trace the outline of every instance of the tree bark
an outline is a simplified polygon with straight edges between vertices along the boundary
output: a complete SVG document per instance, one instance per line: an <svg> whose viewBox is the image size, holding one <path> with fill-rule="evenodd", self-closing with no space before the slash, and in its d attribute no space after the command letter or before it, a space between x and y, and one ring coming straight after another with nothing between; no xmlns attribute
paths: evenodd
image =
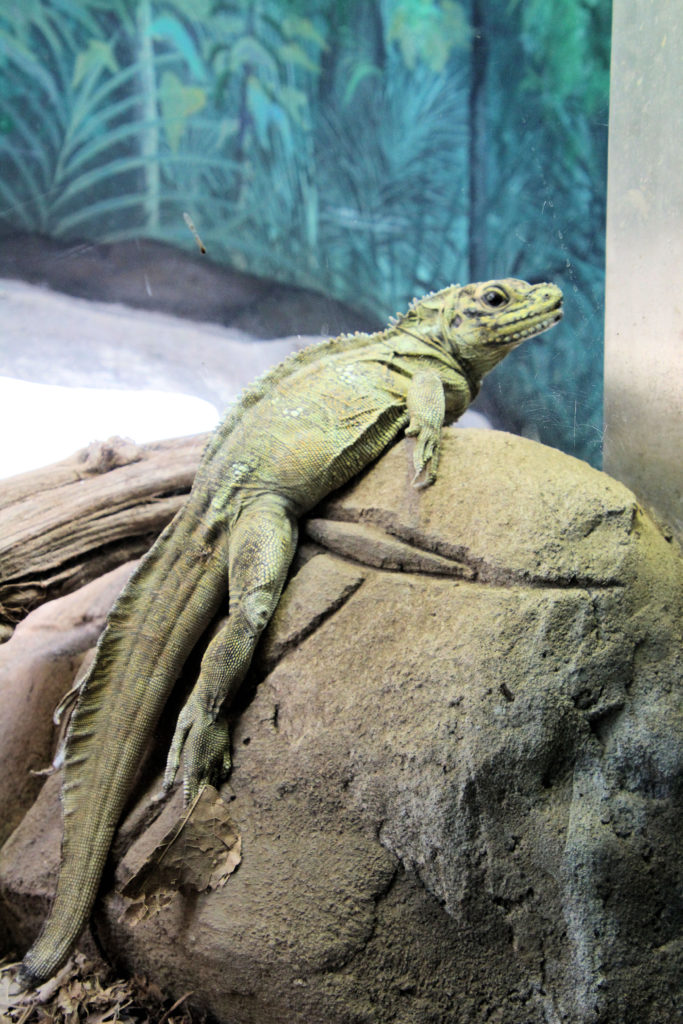
<svg viewBox="0 0 683 1024"><path fill-rule="evenodd" d="M113 568L144 553L181 506L192 484L207 434L138 446L118 438L96 443L57 464L0 482L0 642L8 639L18 621L39 604L72 591Z"/></svg>

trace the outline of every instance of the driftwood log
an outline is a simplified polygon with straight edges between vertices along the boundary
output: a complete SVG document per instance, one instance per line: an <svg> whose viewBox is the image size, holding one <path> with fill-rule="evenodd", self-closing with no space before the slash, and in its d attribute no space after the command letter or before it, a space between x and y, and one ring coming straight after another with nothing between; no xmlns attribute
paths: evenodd
<svg viewBox="0 0 683 1024"><path fill-rule="evenodd" d="M10 638L16 624L40 603L75 590L111 569L144 553L177 511L190 489L207 434L139 445L114 436L105 442L96 442L59 463L0 482L0 643Z"/></svg>

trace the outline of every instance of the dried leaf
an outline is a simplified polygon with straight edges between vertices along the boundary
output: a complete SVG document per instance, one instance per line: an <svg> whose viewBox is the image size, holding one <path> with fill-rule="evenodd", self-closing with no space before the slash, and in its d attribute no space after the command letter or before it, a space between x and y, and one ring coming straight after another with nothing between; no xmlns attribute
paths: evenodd
<svg viewBox="0 0 683 1024"><path fill-rule="evenodd" d="M194 1013L185 1006L180 1014L171 1015L192 993L187 993L175 1001L166 997L157 985L142 977L134 977L127 980L114 978L110 969L101 962L96 963L78 952L59 973L58 977L40 987L37 993L23 993L16 997L8 997L9 980L19 963L0 962L0 1024L103 1024L113 1022L117 1024L194 1024L205 1024L205 1015Z"/></svg>
<svg viewBox="0 0 683 1024"><path fill-rule="evenodd" d="M241 838L228 812L228 805L214 788L208 785L203 788L183 818L169 830L158 845L123 888L122 895L133 901L124 913L125 920L132 926L157 913L170 903L177 892L206 892L224 885L241 860Z"/></svg>

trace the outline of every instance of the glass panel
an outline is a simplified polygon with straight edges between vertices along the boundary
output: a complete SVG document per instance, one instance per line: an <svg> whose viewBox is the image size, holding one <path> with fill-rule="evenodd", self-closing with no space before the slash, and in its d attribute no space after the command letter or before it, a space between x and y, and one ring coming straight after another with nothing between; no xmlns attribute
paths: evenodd
<svg viewBox="0 0 683 1024"><path fill-rule="evenodd" d="M683 61L681 53L683 10L677 0L614 0L612 78L610 114L607 241L607 279L605 366L605 469L631 487L644 503L658 511L680 534L683 530L683 253L683 137L681 113L683 90Z"/></svg>

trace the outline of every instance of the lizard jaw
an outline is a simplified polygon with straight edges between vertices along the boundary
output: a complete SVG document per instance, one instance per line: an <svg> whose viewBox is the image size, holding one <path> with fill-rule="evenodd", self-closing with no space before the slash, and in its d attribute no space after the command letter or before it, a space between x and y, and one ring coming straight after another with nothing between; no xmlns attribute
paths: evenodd
<svg viewBox="0 0 683 1024"><path fill-rule="evenodd" d="M560 321L563 316L562 299L560 295L552 307L542 312L529 314L525 317L506 325L491 342L494 346L503 345L516 345L546 331Z"/></svg>

